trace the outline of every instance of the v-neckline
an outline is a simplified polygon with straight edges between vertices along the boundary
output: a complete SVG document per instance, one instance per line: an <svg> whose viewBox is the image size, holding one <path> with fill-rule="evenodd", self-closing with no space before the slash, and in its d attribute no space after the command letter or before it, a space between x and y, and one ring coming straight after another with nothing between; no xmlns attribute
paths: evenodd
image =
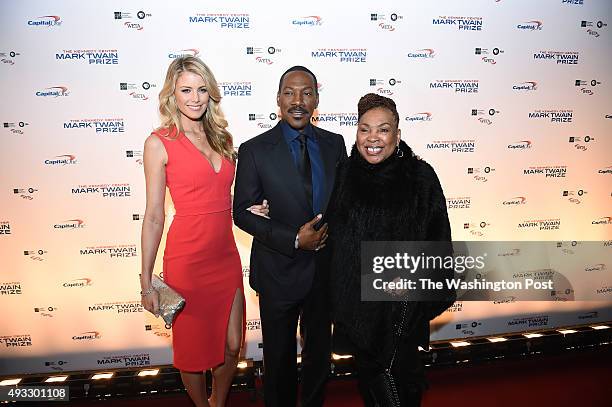
<svg viewBox="0 0 612 407"><path fill-rule="evenodd" d="M181 133L182 137L184 137L192 148L196 150L195 152L203 158L211 169L215 175L218 175L221 171L223 167L223 162L224 160L222 155L220 155L221 159L221 163L218 171L216 170L215 169L214 165L202 151L198 149L188 137L183 133Z"/></svg>

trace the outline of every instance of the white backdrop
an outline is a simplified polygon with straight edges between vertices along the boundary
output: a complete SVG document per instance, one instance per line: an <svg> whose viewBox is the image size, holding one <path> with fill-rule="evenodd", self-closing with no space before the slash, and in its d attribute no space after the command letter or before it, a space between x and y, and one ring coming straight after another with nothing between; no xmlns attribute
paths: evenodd
<svg viewBox="0 0 612 407"><path fill-rule="evenodd" d="M316 0L301 4L240 1L13 1L0 1L0 83L4 92L0 118L2 176L0 180L0 309L4 310L0 330L0 375L164 364L171 363L171 332L139 306L140 227L144 210L143 141L158 124L157 97L169 62L181 54L197 55L211 67L221 85L225 111L236 146L275 124L278 112L275 99L280 74L294 64L306 65L316 73L320 84L320 105L314 123L344 136L348 147L354 142L357 99L367 92L377 92L395 99L400 113L403 138L437 170L447 197L454 240L596 240L612 251L612 144L611 37L612 3L605 0L522 0L333 2ZM513 296L502 302L459 302L434 322L433 340L486 335L612 320L610 261L584 258L583 268L602 272L601 284L593 290L593 302L517 302ZM246 357L261 359L259 314L256 295L248 289L247 307L248 323ZM250 236L235 230L247 287ZM169 223L173 210L168 202Z"/></svg>

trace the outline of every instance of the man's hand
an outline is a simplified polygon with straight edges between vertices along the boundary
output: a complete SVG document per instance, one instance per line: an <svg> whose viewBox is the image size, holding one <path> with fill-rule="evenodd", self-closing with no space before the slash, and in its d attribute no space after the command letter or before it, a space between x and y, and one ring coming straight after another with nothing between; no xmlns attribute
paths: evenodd
<svg viewBox="0 0 612 407"><path fill-rule="evenodd" d="M305 250L313 250L317 251L325 246L325 242L328 236L327 232L328 226L326 222L318 231L313 228L319 222L323 215L319 214L314 218L312 220L301 226L298 232L298 248Z"/></svg>

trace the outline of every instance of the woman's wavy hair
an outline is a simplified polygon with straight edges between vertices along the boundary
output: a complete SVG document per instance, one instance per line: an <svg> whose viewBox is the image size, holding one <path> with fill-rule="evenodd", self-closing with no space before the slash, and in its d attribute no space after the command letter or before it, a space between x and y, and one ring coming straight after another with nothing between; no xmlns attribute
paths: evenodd
<svg viewBox="0 0 612 407"><path fill-rule="evenodd" d="M184 56L174 60L168 68L164 84L159 94L159 110L161 121L161 128L172 129L173 127L184 132L180 120L180 114L174 94L177 80L180 74L184 72L191 72L200 76L204 81L209 97L207 109L201 119L208 142L214 151L231 160L235 160L235 153L231 134L226 129L228 124L220 107L221 96L217 82L212 72L206 64L198 58L191 56ZM171 136L174 133L179 133L170 131Z"/></svg>
<svg viewBox="0 0 612 407"><path fill-rule="evenodd" d="M382 96L378 94L369 93L360 98L358 105L358 120L368 111L375 108L385 108L389 110L393 115L396 127L396 129L399 125L399 114L397 110L395 102L391 99L387 97Z"/></svg>

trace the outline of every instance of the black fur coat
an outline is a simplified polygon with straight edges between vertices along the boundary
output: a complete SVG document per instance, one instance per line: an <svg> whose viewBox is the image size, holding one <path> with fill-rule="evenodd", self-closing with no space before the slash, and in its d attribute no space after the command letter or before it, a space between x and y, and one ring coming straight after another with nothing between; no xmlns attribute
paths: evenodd
<svg viewBox="0 0 612 407"><path fill-rule="evenodd" d="M327 213L329 228L328 256L330 263L330 285L333 319L336 332L340 332L350 340L351 344L376 355L387 351L393 337L393 327L398 318L399 302L361 302L360 297L360 241L451 241L451 233L444 195L436 173L430 165L416 157L408 146L402 141L399 146L404 156L394 154L381 163L373 165L364 160L354 145L349 159L340 165ZM404 338L425 347L429 344L429 321L453 303L422 303L409 302L408 315Z"/></svg>

